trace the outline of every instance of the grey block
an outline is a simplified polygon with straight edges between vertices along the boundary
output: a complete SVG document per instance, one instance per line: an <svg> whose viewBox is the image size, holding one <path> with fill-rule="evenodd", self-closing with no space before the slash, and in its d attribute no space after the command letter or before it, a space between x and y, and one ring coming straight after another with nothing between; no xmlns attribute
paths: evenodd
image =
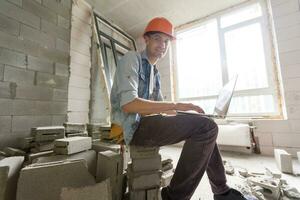
<svg viewBox="0 0 300 200"><path fill-rule="evenodd" d="M68 102L52 102L51 114L56 115L63 114L67 114Z"/></svg>
<svg viewBox="0 0 300 200"><path fill-rule="evenodd" d="M13 4L6 1L1 1L0 12L0 13L23 23L34 27L37 28L41 27L40 26L40 18L27 11L24 10Z"/></svg>
<svg viewBox="0 0 300 200"><path fill-rule="evenodd" d="M56 49L39 48L39 52L38 55L42 58L48 59L53 61L56 62L61 63L67 65L69 64L70 56L69 52L66 52L60 51Z"/></svg>
<svg viewBox="0 0 300 200"><path fill-rule="evenodd" d="M32 153L36 153L46 151L50 151L54 149L54 145L53 141L48 142L48 141L46 142L35 142L35 144L34 148L31 149L31 150Z"/></svg>
<svg viewBox="0 0 300 200"><path fill-rule="evenodd" d="M93 142L92 146L92 150L93 149L97 152L101 152L109 150L114 152L117 153L121 153L121 146L119 144L115 144L99 141L95 141L97 142Z"/></svg>
<svg viewBox="0 0 300 200"><path fill-rule="evenodd" d="M162 166L161 161L161 155L157 155L153 157L145 158L132 158L132 168L133 172L149 171L160 170L161 170Z"/></svg>
<svg viewBox="0 0 300 200"><path fill-rule="evenodd" d="M70 161L37 164L33 164L26 167L22 169L20 175L18 183L17 196L17 200L60 200L61 188L68 187L81 187L85 186L94 185L95 181L91 174L88 171L84 160L68 160Z"/></svg>
<svg viewBox="0 0 300 200"><path fill-rule="evenodd" d="M0 31L7 32L7 33L12 34L18 36L19 34L19 23L16 21L12 19L0 14Z"/></svg>
<svg viewBox="0 0 300 200"><path fill-rule="evenodd" d="M67 19L69 19L71 15L70 4L69 6L70 1L68 0L67 1L63 3L63 1L44 0L42 1L44 2L42 2L44 6L48 8L62 16L66 18ZM63 6L65 5L69 5L67 7Z"/></svg>
<svg viewBox="0 0 300 200"><path fill-rule="evenodd" d="M35 57L29 55L28 58L28 69L29 69L41 72L52 73L54 72L54 63L49 61L45 60Z"/></svg>
<svg viewBox="0 0 300 200"><path fill-rule="evenodd" d="M158 190L160 190L159 187L158 188L148 189L147 192L146 190L147 200L159 200L160 191Z"/></svg>
<svg viewBox="0 0 300 200"><path fill-rule="evenodd" d="M62 64L58 63L56 63L55 66L55 74L57 75L64 76L68 76L70 75L69 70L69 66L67 65Z"/></svg>
<svg viewBox="0 0 300 200"><path fill-rule="evenodd" d="M62 125L65 127L65 131L69 133L75 133L86 132L86 125L83 123L74 123L66 122Z"/></svg>
<svg viewBox="0 0 300 200"><path fill-rule="evenodd" d="M46 33L51 35L57 38L59 38L69 43L70 41L70 30L65 29L61 27L55 25L55 24L47 22L48 21L42 20L42 25L41 30Z"/></svg>
<svg viewBox="0 0 300 200"><path fill-rule="evenodd" d="M32 101L24 100L17 100L13 101L13 115L32 115L36 114L36 102Z"/></svg>
<svg viewBox="0 0 300 200"><path fill-rule="evenodd" d="M134 172L133 173L131 164L129 164L127 169L128 183L130 190L135 190L148 189L155 188L160 186L161 172L159 171L138 172Z"/></svg>
<svg viewBox="0 0 300 200"><path fill-rule="evenodd" d="M37 84L40 86L46 86L56 88L63 89L67 89L68 85L68 77L58 76L53 75L45 73L42 73L38 72L37 75Z"/></svg>
<svg viewBox="0 0 300 200"><path fill-rule="evenodd" d="M53 90L52 88L36 86L21 86L23 85L16 87L16 98L21 99L39 100L52 100L53 94Z"/></svg>
<svg viewBox="0 0 300 200"><path fill-rule="evenodd" d="M43 127L33 127L31 130L32 135L35 137L35 141L38 142L48 141L52 141L56 139L64 138L65 136L65 128L62 126L47 126Z"/></svg>
<svg viewBox="0 0 300 200"><path fill-rule="evenodd" d="M68 155L80 152L91 149L92 143L92 141L90 137L70 137L72 138L67 138L59 139L55 140L55 150L54 148L55 153L60 154Z"/></svg>
<svg viewBox="0 0 300 200"><path fill-rule="evenodd" d="M46 156L50 157L50 156L54 155L54 151L50 150L51 151L46 151L35 153L33 153L27 154L26 158L28 162L28 164L32 164L33 162L33 161L37 160L42 157L43 158L47 158Z"/></svg>
<svg viewBox="0 0 300 200"><path fill-rule="evenodd" d="M23 0L23 8L31 13L44 19L55 24L57 23L57 18L56 13L50 10L39 4L39 3L32 0Z"/></svg>
<svg viewBox="0 0 300 200"><path fill-rule="evenodd" d="M42 47L46 48L50 48L54 49L55 47L55 38L44 33L39 30L32 28L26 25L21 25L20 38L23 38L34 42L39 44Z"/></svg>
<svg viewBox="0 0 300 200"><path fill-rule="evenodd" d="M110 185L109 180L107 180L100 183L90 186L78 188L62 188L61 195L61 200L107 200L111 200L112 198Z"/></svg>
<svg viewBox="0 0 300 200"><path fill-rule="evenodd" d="M24 54L9 50L8 49L0 48L0 61L1 63L10 65L22 68L26 68L26 58ZM1 32L0 34L0 40L1 38Z"/></svg>
<svg viewBox="0 0 300 200"><path fill-rule="evenodd" d="M49 101L36 101L36 114L39 115L51 115L53 112L53 102Z"/></svg>
<svg viewBox="0 0 300 200"><path fill-rule="evenodd" d="M146 190L133 190L129 191L129 199L132 200L146 200Z"/></svg>
<svg viewBox="0 0 300 200"><path fill-rule="evenodd" d="M96 177L96 169L97 159L96 152L93 150L90 150L86 151L70 155L57 155L45 156L39 157L31 161L34 163L44 163L58 161L62 161L71 160L69 159L75 160L82 159L86 161L88 167L88 171L95 177Z"/></svg>
<svg viewBox="0 0 300 200"><path fill-rule="evenodd" d="M65 42L64 40L57 38L56 41L56 49L57 49L63 52L70 52L70 44L69 42Z"/></svg>
<svg viewBox="0 0 300 200"><path fill-rule="evenodd" d="M0 105L1 105L0 110L0 116L3 116L1 115L5 116L12 115L12 107L13 101L12 99L2 98L0 98ZM1 88L2 89L1 85L1 81L0 83L0 90ZM0 91L0 97L1 97L1 90Z"/></svg>
<svg viewBox="0 0 300 200"><path fill-rule="evenodd" d="M284 150L280 149L274 149L274 154L277 165L281 172L287 173L291 173L292 175L293 171L292 160L292 155L288 153Z"/></svg>
<svg viewBox="0 0 300 200"><path fill-rule="evenodd" d="M2 134L6 134L11 132L12 117L10 116L0 116L0 133ZM1 105L2 107L2 104L0 104ZM1 108L0 111L2 110ZM0 102L1 103L1 100Z"/></svg>
<svg viewBox="0 0 300 200"><path fill-rule="evenodd" d="M2 150L6 153L7 156L25 156L26 154L26 152L22 151L22 150L10 147L6 147Z"/></svg>
<svg viewBox="0 0 300 200"><path fill-rule="evenodd" d="M4 198L4 200L11 200L16 198L17 183L18 181L19 173L21 169L22 165L24 161L24 157L20 156L15 156L17 157L10 157L0 160L0 167L8 166L9 170L6 184L6 188ZM1 186L1 182L0 184Z"/></svg>
<svg viewBox="0 0 300 200"><path fill-rule="evenodd" d="M67 19L59 15L58 16L58 23L57 21L58 26L60 26L66 29L70 29L70 20Z"/></svg>
<svg viewBox="0 0 300 200"><path fill-rule="evenodd" d="M15 98L16 92L16 85L15 83L5 82L0 82L0 98Z"/></svg>
<svg viewBox="0 0 300 200"><path fill-rule="evenodd" d="M4 81L13 82L14 82L21 85L33 85L34 83L34 73L33 71L29 71L24 69L22 69L15 67L5 66L4 75Z"/></svg>
<svg viewBox="0 0 300 200"><path fill-rule="evenodd" d="M68 97L68 91L66 90L58 89L54 89L53 92L53 100L58 101L67 101Z"/></svg>
<svg viewBox="0 0 300 200"><path fill-rule="evenodd" d="M5 199L5 196L8 179L9 167L10 166L0 166L0 199L3 200Z"/></svg>
<svg viewBox="0 0 300 200"><path fill-rule="evenodd" d="M135 146L131 145L130 148L130 157L133 158L144 158L157 156L159 152L159 147L149 147Z"/></svg>
<svg viewBox="0 0 300 200"><path fill-rule="evenodd" d="M107 179L108 178L110 178L110 182L113 196L112 197L113 200L121 200L123 188L123 182L124 178L123 171L123 160L121 155L117 153L110 151L106 151L102 152L99 152L98 155L97 167L96 182L100 182Z"/></svg>

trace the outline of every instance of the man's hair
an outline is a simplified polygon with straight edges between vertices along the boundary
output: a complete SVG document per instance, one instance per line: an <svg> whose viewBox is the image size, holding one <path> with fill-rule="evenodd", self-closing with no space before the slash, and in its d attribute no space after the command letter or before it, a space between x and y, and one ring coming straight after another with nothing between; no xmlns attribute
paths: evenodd
<svg viewBox="0 0 300 200"><path fill-rule="evenodd" d="M151 31L147 32L143 35L146 36L150 37L150 36L155 34L158 33L162 33L158 31Z"/></svg>

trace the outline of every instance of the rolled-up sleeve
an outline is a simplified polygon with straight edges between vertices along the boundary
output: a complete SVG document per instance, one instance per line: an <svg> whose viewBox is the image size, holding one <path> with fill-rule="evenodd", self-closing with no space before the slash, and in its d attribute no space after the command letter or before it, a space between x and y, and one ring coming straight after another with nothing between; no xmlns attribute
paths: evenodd
<svg viewBox="0 0 300 200"><path fill-rule="evenodd" d="M119 70L116 71L118 78L118 92L120 95L120 106L122 106L132 101L136 98L138 97L138 76L139 62L137 54L134 52L128 52L120 61L118 66Z"/></svg>

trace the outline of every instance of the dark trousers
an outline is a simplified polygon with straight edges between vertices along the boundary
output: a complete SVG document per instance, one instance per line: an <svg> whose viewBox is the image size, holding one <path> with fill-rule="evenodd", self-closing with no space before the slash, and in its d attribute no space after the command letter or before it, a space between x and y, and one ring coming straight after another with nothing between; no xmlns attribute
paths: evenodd
<svg viewBox="0 0 300 200"><path fill-rule="evenodd" d="M225 172L220 153L216 143L216 139L218 134L218 127L212 119L199 115L181 115L171 116L156 115L152 116L142 117L139 126L134 135L130 145L145 146L159 146L170 145L185 140L185 142L173 177L170 184L167 188L167 193L170 200L187 200L191 198L201 179L205 171L206 171L214 194L220 194L226 192L229 188L226 183L226 179Z"/></svg>

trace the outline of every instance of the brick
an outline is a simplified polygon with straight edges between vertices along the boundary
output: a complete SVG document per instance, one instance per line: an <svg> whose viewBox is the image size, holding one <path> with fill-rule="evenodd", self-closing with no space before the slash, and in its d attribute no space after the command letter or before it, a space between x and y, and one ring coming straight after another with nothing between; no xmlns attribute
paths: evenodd
<svg viewBox="0 0 300 200"><path fill-rule="evenodd" d="M32 28L26 25L21 25L20 33L20 37L23 38L24 38L37 43L41 46L45 48L55 48L55 38L44 33L39 30Z"/></svg>
<svg viewBox="0 0 300 200"><path fill-rule="evenodd" d="M74 64L76 63L71 63L72 68L71 66L70 69L70 74L71 72L73 76L74 75L80 76L84 78L90 79L91 77L91 72L89 67L83 67L80 65Z"/></svg>
<svg viewBox="0 0 300 200"><path fill-rule="evenodd" d="M55 126L59 126L63 124L66 120L66 114L64 115L52 115L52 125Z"/></svg>
<svg viewBox="0 0 300 200"><path fill-rule="evenodd" d="M85 55L90 56L91 52L90 54L90 47L86 44L80 41L73 39L71 39L71 43L70 47L72 50Z"/></svg>
<svg viewBox="0 0 300 200"><path fill-rule="evenodd" d="M61 39L67 42L71 41L70 40L70 30L65 29L61 27L57 26L54 24L48 22L44 20L42 20L41 30L44 32L53 36Z"/></svg>
<svg viewBox="0 0 300 200"><path fill-rule="evenodd" d="M26 132L30 131L32 127L45 126L50 125L51 123L51 116L40 116L34 115L36 116L13 116L12 123L12 132L16 133L19 132Z"/></svg>
<svg viewBox="0 0 300 200"><path fill-rule="evenodd" d="M9 50L8 49L0 48L0 61L1 63L10 65L22 68L26 68L26 56L24 54ZM0 39L1 37L1 31L0 33Z"/></svg>
<svg viewBox="0 0 300 200"><path fill-rule="evenodd" d="M292 158L293 157L284 150L280 149L274 149L274 153L276 162L278 167L280 170L281 171L285 173L293 173Z"/></svg>
<svg viewBox="0 0 300 200"><path fill-rule="evenodd" d="M70 44L69 42L65 42L65 41L58 38L56 40L56 49L57 49L64 52L70 52Z"/></svg>
<svg viewBox="0 0 300 200"><path fill-rule="evenodd" d="M1 1L0 12L0 13L23 23L31 26L36 28L40 28L40 18L27 11L24 10L15 5L5 1Z"/></svg>
<svg viewBox="0 0 300 200"><path fill-rule="evenodd" d="M37 85L42 86L55 87L53 88L66 89L68 86L68 77L58 76L45 73L41 73L39 72L38 71L36 81L37 79Z"/></svg>
<svg viewBox="0 0 300 200"><path fill-rule="evenodd" d="M67 65L62 64L58 63L56 63L55 66L55 73L56 75L65 76L69 76L69 66Z"/></svg>
<svg viewBox="0 0 300 200"><path fill-rule="evenodd" d="M42 2L44 6L55 12L64 17L67 19L69 19L71 15L71 11L70 8L64 6L64 5L68 5L69 1L69 0L66 1L68 2L62 3L63 1L44 0L42 1L44 2Z"/></svg>
<svg viewBox="0 0 300 200"><path fill-rule="evenodd" d="M116 144L109 143L98 141L92 144L92 149L96 151L97 153L100 152L106 151L108 150L112 151L116 153L121 153L121 149L120 145Z"/></svg>
<svg viewBox="0 0 300 200"><path fill-rule="evenodd" d="M87 36L92 36L92 28L91 24L87 23L88 22L83 21L75 16L73 14L72 19L72 27L74 27L78 29L84 34L89 35Z"/></svg>
<svg viewBox="0 0 300 200"><path fill-rule="evenodd" d="M68 103L66 102L53 102L52 105L51 110L51 114L57 115L60 114L67 114L67 107Z"/></svg>
<svg viewBox="0 0 300 200"><path fill-rule="evenodd" d="M90 89L79 88L70 86L69 89L68 98L70 99L85 100L89 100L90 98Z"/></svg>
<svg viewBox="0 0 300 200"><path fill-rule="evenodd" d="M74 123L66 122L62 125L64 125L66 132L72 133L73 131L73 133L76 132L86 132L86 124L82 123Z"/></svg>
<svg viewBox="0 0 300 200"><path fill-rule="evenodd" d="M12 19L0 14L0 30L4 32L18 36L19 34L19 23L16 21Z"/></svg>
<svg viewBox="0 0 300 200"><path fill-rule="evenodd" d="M55 89L53 91L53 100L58 101L67 101L68 97L68 92L67 90Z"/></svg>
<svg viewBox="0 0 300 200"><path fill-rule="evenodd" d="M20 69L15 67L5 66L4 75L4 81L14 82L18 84L25 85L33 85L34 83L34 73L33 71L23 70L25 69Z"/></svg>
<svg viewBox="0 0 300 200"><path fill-rule="evenodd" d="M80 88L84 88L89 89L90 87L90 79L82 77L75 75L71 75L69 81L69 85L72 86Z"/></svg>
<svg viewBox="0 0 300 200"><path fill-rule="evenodd" d="M36 142L46 142L53 141L56 139L64 138L65 136L65 130L63 126L43 126L41 127L35 127L31 128L31 133L34 137Z"/></svg>
<svg viewBox="0 0 300 200"><path fill-rule="evenodd" d="M14 100L13 103L13 115L32 115L36 114L36 103L34 101L22 100Z"/></svg>
<svg viewBox="0 0 300 200"><path fill-rule="evenodd" d="M134 159L135 158L150 158L158 155L159 153L159 147L149 147L137 146L131 145L130 148L130 157Z"/></svg>
<svg viewBox="0 0 300 200"><path fill-rule="evenodd" d="M75 5L73 6L72 11L72 15L76 16L76 17L85 22L89 24L91 24L91 8L89 8L81 2L78 2L78 4L82 4L82 6L78 5L80 6Z"/></svg>
<svg viewBox="0 0 300 200"><path fill-rule="evenodd" d="M61 188L70 187L82 187L96 184L95 183L94 178L88 171L86 167L86 163L82 160L72 160L63 162L41 163L34 164L27 166L21 170L19 179L18 183L17 200L25 199L36 200L51 200L60 199Z"/></svg>
<svg viewBox="0 0 300 200"><path fill-rule="evenodd" d="M13 100L9 99L1 99L0 97L0 106L1 104L0 111L0 115L4 115L2 116L8 115L12 115L12 104Z"/></svg>
<svg viewBox="0 0 300 200"><path fill-rule="evenodd" d="M29 55L28 58L28 69L29 69L41 72L53 73L54 71L54 66L53 62L52 62L42 59L35 57Z"/></svg>
<svg viewBox="0 0 300 200"><path fill-rule="evenodd" d="M0 82L0 98L15 98L16 92L16 85L15 83L5 82Z"/></svg>
<svg viewBox="0 0 300 200"><path fill-rule="evenodd" d="M55 153L59 154L68 155L73 154L87 150L91 149L92 143L92 141L90 137L70 137L72 138L67 138L59 139L55 140L55 150L54 148Z"/></svg>
<svg viewBox="0 0 300 200"><path fill-rule="evenodd" d="M56 13L46 8L33 0L23 0L23 8L28 11L37 16L41 17L41 18L46 20L55 24L57 23L57 18Z"/></svg>
<svg viewBox="0 0 300 200"><path fill-rule="evenodd" d="M53 89L45 87L33 86L18 86L16 89L16 98L23 99L40 100L52 100L53 94Z"/></svg>
<svg viewBox="0 0 300 200"><path fill-rule="evenodd" d="M137 159L133 158L132 161L132 171L135 172L148 171L161 170L162 166L161 161L161 156L159 155L155 155L157 156L152 156L154 157L140 159L140 158Z"/></svg>
<svg viewBox="0 0 300 200"><path fill-rule="evenodd" d="M6 134L11 132L11 126L12 120L11 116L0 116L0 134ZM2 104L1 105L2 107Z"/></svg>
<svg viewBox="0 0 300 200"><path fill-rule="evenodd" d="M4 65L2 64L0 64L0 81L3 81L4 75Z"/></svg>
<svg viewBox="0 0 300 200"><path fill-rule="evenodd" d="M68 20L65 18L59 15L57 16L58 24L57 22L58 26L62 27L66 29L70 29L70 20Z"/></svg>
<svg viewBox="0 0 300 200"><path fill-rule="evenodd" d="M40 48L39 54L38 55L43 58L56 62L61 63L67 65L69 64L69 61L70 57L69 52L66 52L60 51L56 49L52 49Z"/></svg>
<svg viewBox="0 0 300 200"><path fill-rule="evenodd" d="M72 62L88 67L92 66L91 65L91 62L90 57L80 53L73 51L70 52L71 62Z"/></svg>
<svg viewBox="0 0 300 200"><path fill-rule="evenodd" d="M68 111L67 116L68 121L74 123L88 123L89 121L89 117L88 112L76 112Z"/></svg>
<svg viewBox="0 0 300 200"><path fill-rule="evenodd" d="M71 44L74 40L75 41L86 44L87 46L91 47L91 37L88 35L81 32L80 29L78 29L74 27L70 28L72 29L71 34Z"/></svg>

